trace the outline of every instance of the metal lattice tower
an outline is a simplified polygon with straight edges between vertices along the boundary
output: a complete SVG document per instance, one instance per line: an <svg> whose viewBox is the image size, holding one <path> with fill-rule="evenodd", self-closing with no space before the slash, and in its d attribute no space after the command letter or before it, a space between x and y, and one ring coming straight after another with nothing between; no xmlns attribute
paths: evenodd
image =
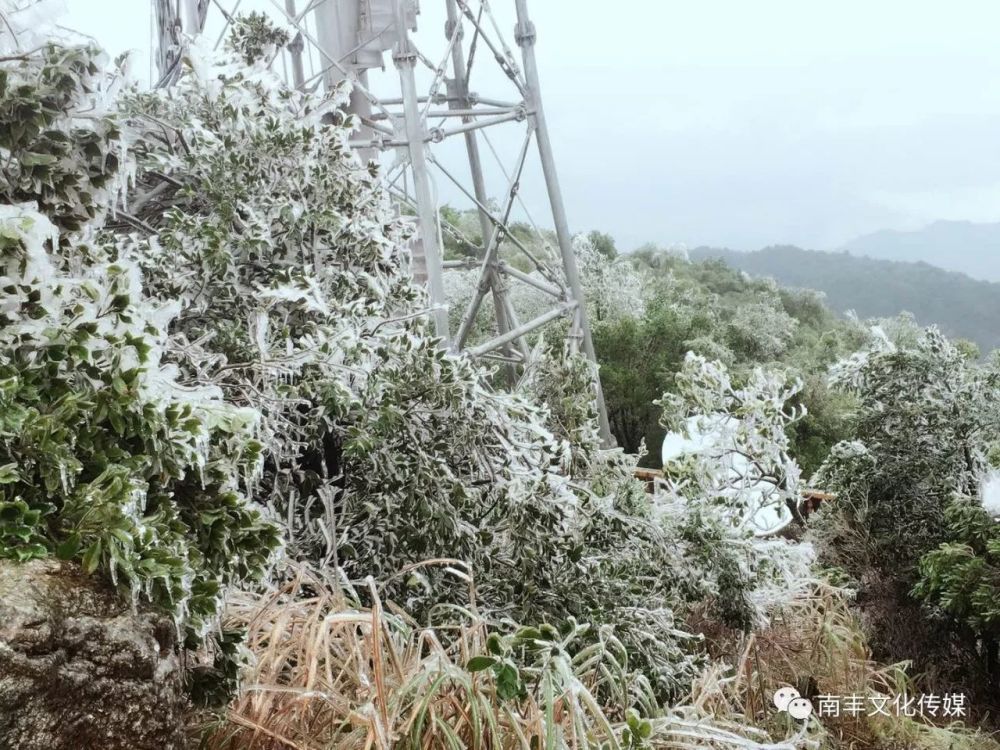
<svg viewBox="0 0 1000 750"><path fill-rule="evenodd" d="M424 0L445 6L446 19L442 48L426 54L412 38L420 11L416 0L298 0L306 6L296 9L296 0L266 0L276 21L296 29L295 39L279 54L291 84L304 90L333 87L348 79L353 85L350 108L362 124L352 143L364 158L393 158L383 171L385 185L391 195L415 214L418 230L411 252L413 276L427 287L436 331L455 350L498 361L513 369L528 358L527 336L560 318L569 318L570 345L596 363L584 297L542 102L535 52L536 31L528 15L527 0L507 0L516 15L515 41L521 52L519 63L498 24L489 0ZM205 31L217 8L224 31L245 1L223 0L153 0L159 36L159 85L167 85L177 76L183 38ZM515 206L529 212L519 196L520 183L534 144L544 177L551 219L558 245L550 256L563 266L559 274L510 230ZM442 178L470 202L478 214L482 240L473 260L443 261L444 233L470 245L468 238L442 218L435 188L437 178ZM448 268L478 268L478 286L456 332L449 330L443 276ZM552 301L550 309L528 321L520 322L508 294L511 284L529 284ZM509 82L512 94L498 99L470 90L470 77L482 66L496 66ZM505 164L488 136L493 128L514 125L522 130L515 160ZM486 143L507 183L499 203L490 202L480 143ZM492 298L496 336L469 346L469 335L487 294ZM389 53L399 77L391 94L378 96L369 88L369 70L384 69L384 54ZM465 163L460 166L440 155L438 145L458 137L464 140ZM594 384L603 441L612 444L600 383ZM503 259L500 248L524 255L535 274L526 274ZM430 86L418 87L417 68L430 72ZM529 213L530 225L545 244L546 239Z"/></svg>

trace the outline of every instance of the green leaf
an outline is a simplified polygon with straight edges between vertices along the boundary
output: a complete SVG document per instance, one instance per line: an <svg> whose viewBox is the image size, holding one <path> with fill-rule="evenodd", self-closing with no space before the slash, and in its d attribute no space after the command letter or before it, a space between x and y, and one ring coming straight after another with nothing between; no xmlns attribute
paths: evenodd
<svg viewBox="0 0 1000 750"><path fill-rule="evenodd" d="M21 164L25 166L51 165L57 162L58 158L51 155L32 152L25 152L21 155L20 160Z"/></svg>
<svg viewBox="0 0 1000 750"><path fill-rule="evenodd" d="M487 656L475 656L470 659L466 666L467 671L474 673L486 670L497 664L494 658Z"/></svg>
<svg viewBox="0 0 1000 750"><path fill-rule="evenodd" d="M100 562L102 549L102 542L98 538L85 552L83 558L82 565L84 573L89 575L95 572Z"/></svg>
<svg viewBox="0 0 1000 750"><path fill-rule="evenodd" d="M11 484L20 481L20 476L17 470L17 463L8 463L0 467L0 485L5 484Z"/></svg>
<svg viewBox="0 0 1000 750"><path fill-rule="evenodd" d="M11 524L19 522L23 514L27 510L27 506L22 500L15 500L14 502L6 503L0 503L0 523Z"/></svg>
<svg viewBox="0 0 1000 750"><path fill-rule="evenodd" d="M76 558L81 546L81 540L80 536L77 532L73 532L68 538L56 547L56 556L61 560L72 560Z"/></svg>
<svg viewBox="0 0 1000 750"><path fill-rule="evenodd" d="M522 692L523 688L517 668L510 664L497 665L496 671L496 687L498 696L504 700L511 700L518 697Z"/></svg>
<svg viewBox="0 0 1000 750"><path fill-rule="evenodd" d="M45 558L49 551L42 544L31 544L19 547L16 551L16 556L19 562L25 562L29 560Z"/></svg>
<svg viewBox="0 0 1000 750"><path fill-rule="evenodd" d="M535 627L525 626L516 631L515 636L515 640L519 641L534 640L542 640L543 638L541 631Z"/></svg>

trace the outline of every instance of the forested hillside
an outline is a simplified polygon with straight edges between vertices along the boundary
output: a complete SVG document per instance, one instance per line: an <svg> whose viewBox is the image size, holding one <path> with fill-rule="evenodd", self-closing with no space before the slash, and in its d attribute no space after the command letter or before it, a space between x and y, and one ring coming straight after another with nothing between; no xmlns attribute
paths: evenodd
<svg viewBox="0 0 1000 750"><path fill-rule="evenodd" d="M806 417L790 427L792 451L808 476L822 461L830 447L849 432L849 409L844 397L831 393L826 383L826 371L835 361L856 348L864 337L863 329L841 320L826 307L821 296L811 291L783 288L768 279L752 280L720 262L689 262L673 254L644 252L623 257L620 262L631 263L640 279L631 293L647 298L639 313L611 318L595 309L594 334L610 416L616 435L626 450L635 452L643 438L650 452L646 464L657 465L664 432L653 403L665 389L669 391L688 351L725 362L734 373L744 376L763 363L802 380L803 388L793 399L794 405L806 407Z"/></svg>
<svg viewBox="0 0 1000 750"><path fill-rule="evenodd" d="M861 257L846 253L833 253L805 250L790 246L775 246L748 253L703 247L691 251L692 259L721 259L731 266L756 276L771 277L786 286L809 288L823 292L830 307L839 312L855 311L860 318L891 316L908 311L923 325L939 325L947 335L973 340L985 354L1000 346L1000 284L976 280L961 273L948 271L923 263L898 262Z"/></svg>

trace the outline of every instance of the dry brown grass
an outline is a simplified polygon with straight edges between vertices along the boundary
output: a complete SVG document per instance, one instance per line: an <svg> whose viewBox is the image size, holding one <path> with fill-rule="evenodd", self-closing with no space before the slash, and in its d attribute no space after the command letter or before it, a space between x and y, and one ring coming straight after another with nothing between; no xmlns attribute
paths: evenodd
<svg viewBox="0 0 1000 750"><path fill-rule="evenodd" d="M445 631L417 627L400 609L382 602L378 587L369 581L364 593L371 606L358 606L359 596L347 584L301 566L287 584L264 595L239 594L229 605L229 626L245 628L254 660L239 697L206 737L207 750L339 750L412 748L422 750L570 750L630 748L622 705L629 701L645 706L644 749L667 750L722 748L729 750L792 750L798 748L998 750L999 745L986 736L956 727L937 727L897 717L825 719L802 726L775 712L770 699L777 685L794 684L805 694L893 694L912 689L901 665L885 667L873 662L858 622L843 591L818 582L811 594L794 601L765 629L747 637L715 630L708 635L715 659L694 686L687 706L657 709L622 669L619 646L609 632L573 644L587 629L582 625L520 669L527 691L519 697L503 697L494 671L468 672L469 659L489 653L489 629L473 608L454 612L458 626ZM470 583L470 601L475 601L471 581L455 561L437 561Z"/></svg>
<svg viewBox="0 0 1000 750"><path fill-rule="evenodd" d="M602 677L596 671L582 676L575 700L551 701L549 716L540 701L502 701L492 672L469 673L464 667L473 656L486 654L487 627L471 610L463 614L464 624L447 634L417 627L397 608L385 612L376 586L370 582L366 593L373 606L362 608L356 604L358 597L341 583L301 567L287 585L263 598L242 594L229 608L229 625L248 629L248 645L256 660L237 701L230 707L225 724L214 732L208 745L216 750L242 748L296 748L300 750L409 747L432 748L490 748L529 747L531 737L546 737L548 721L564 724L569 731L611 736L614 732L589 692Z"/></svg>
<svg viewBox="0 0 1000 750"><path fill-rule="evenodd" d="M488 653L488 628L472 609L460 612L461 627L444 633L415 626L398 608L382 604L377 586L370 582L365 593L372 606L359 607L355 593L341 582L305 568L297 568L291 581L263 596L240 594L229 604L229 626L246 628L254 661L238 698L223 718L210 728L204 745L210 750L347 750L392 748L514 750L588 748L607 750L629 747L622 703L635 697L637 688L620 668L618 646L610 633L590 634L583 645L569 643L588 629L581 625L554 648L546 648L531 665L521 667L527 693L517 698L502 698L493 670L471 673L465 668L471 658ZM727 718L729 711L706 700L699 705L660 711L641 730L649 735L641 747L677 750L714 747L735 750L793 750L789 742L772 743L767 734L748 726L737 716ZM615 705L602 705L598 695Z"/></svg>

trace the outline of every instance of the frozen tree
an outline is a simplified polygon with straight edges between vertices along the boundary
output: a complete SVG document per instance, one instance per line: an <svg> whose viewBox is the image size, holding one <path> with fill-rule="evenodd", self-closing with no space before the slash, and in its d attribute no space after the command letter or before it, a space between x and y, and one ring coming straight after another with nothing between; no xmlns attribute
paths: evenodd
<svg viewBox="0 0 1000 750"><path fill-rule="evenodd" d="M130 221L114 223L99 245L110 258L125 258L141 266L153 299L179 307L170 325L169 356L188 387L218 388L229 402L261 413L258 431L264 450L264 475L245 488L285 517L291 553L339 565L351 576L387 578L392 592L418 612L435 602L466 596L467 582L440 566L422 566L425 559L456 558L474 572L481 590L492 593L499 609L532 600L543 607L548 579L559 571L574 540L566 533L576 505L567 482L549 469L560 449L545 426L545 411L519 396L490 389L487 373L463 357L449 356L428 328L424 292L410 280L405 244L410 224L396 218L371 169L359 163L346 144L354 123L340 113L344 91L326 99L309 98L285 86L261 64L245 66L236 50L216 59L195 47L186 52L186 72L168 92L131 93L123 102L137 165L135 186L128 198Z"/></svg>
<svg viewBox="0 0 1000 750"><path fill-rule="evenodd" d="M944 510L954 493L976 496L986 464L986 452L996 424L996 373L972 360L934 328L920 330L906 320L872 328L867 347L834 367L832 381L858 398L856 439L835 448L817 476L817 484L838 494L838 503L829 512L869 539L870 564L896 571L911 571L917 558L940 540L944 529ZM862 558L844 563L863 564Z"/></svg>
<svg viewBox="0 0 1000 750"><path fill-rule="evenodd" d="M740 306L726 323L725 332L726 341L731 349L743 358L755 361L767 361L775 359L785 353L794 336L798 323L782 309L780 302L756 302Z"/></svg>
<svg viewBox="0 0 1000 750"><path fill-rule="evenodd" d="M996 646L986 620L981 631L971 627L978 616L988 616L991 606L981 606L992 587L979 585L992 566L988 538L977 539L978 530L991 525L977 495L989 445L996 432L997 374L948 341L936 328L922 329L903 318L872 327L865 347L833 368L833 381L856 398L856 438L836 445L814 479L817 485L836 494L835 501L825 505L809 525L822 562L847 574L857 587L865 605L867 635L878 658L913 660L917 670L931 672L935 684L973 693L984 656L995 672Z"/></svg>
<svg viewBox="0 0 1000 750"><path fill-rule="evenodd" d="M690 353L677 377L677 391L661 398L664 426L682 439L676 451L665 447L664 486L659 496L658 513L665 523L678 526L677 536L693 543L692 552L715 556L712 587L721 619L746 628L765 620L769 611L787 601L813 578L808 570L812 559L811 546L788 544L782 540L758 538L762 529L770 534L796 514L800 488L800 469L788 453L787 428L803 416L801 411L787 405L801 385L796 382L788 383L786 375L756 368L743 386L735 385L724 365Z"/></svg>
<svg viewBox="0 0 1000 750"><path fill-rule="evenodd" d="M581 276L590 316L595 324L627 317L638 319L644 315L648 287L642 274L626 257L611 256L599 250L587 235L578 235L574 240L574 251L578 258Z"/></svg>
<svg viewBox="0 0 1000 750"><path fill-rule="evenodd" d="M800 470L789 454L788 428L804 415L803 411L787 405L802 386L799 382L787 383L785 375L758 368L754 369L743 385L734 384L725 366L690 353L677 377L677 393L665 395L661 401L664 408L663 425L691 440L691 447L672 457L664 457L667 482L673 492L714 499L727 508L736 526L753 530L755 520L770 511L777 521L796 513L800 489Z"/></svg>

